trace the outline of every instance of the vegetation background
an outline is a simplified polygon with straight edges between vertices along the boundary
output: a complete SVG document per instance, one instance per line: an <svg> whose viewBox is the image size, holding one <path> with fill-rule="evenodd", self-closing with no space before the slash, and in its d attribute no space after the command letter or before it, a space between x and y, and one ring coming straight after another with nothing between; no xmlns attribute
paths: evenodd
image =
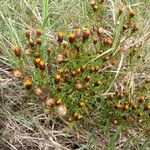
<svg viewBox="0 0 150 150"><path fill-rule="evenodd" d="M54 43L56 42L56 36L59 31L66 33L66 34L72 30L72 26L77 23L83 28L86 27L91 28L93 24L93 13L90 4L88 0L4 0L0 0L0 150L6 150L10 149L15 150L24 150L28 149L39 150L37 149L45 150L49 150L53 149L60 150L78 149L83 150L100 150L105 149L112 150L116 149L121 150L121 149L128 150L126 149L141 150L148 150L150 147L150 126L145 125L141 126L123 128L120 126L107 126L104 128L92 126L92 128L88 127L88 124L78 124L75 128L64 121L51 120L49 116L45 116L39 112L39 105L26 106L24 102L27 98L22 91L23 87L15 80L12 74L12 69L17 66L16 59L11 48L13 43L19 43L20 46L24 40L24 32L25 28L33 30L40 26L42 29L44 40ZM116 22L115 18L117 17L118 10L122 5L126 7L132 7L136 12L137 20L139 28L139 34L136 38L136 41L142 42L142 52L140 52L142 59L137 60L130 72L126 72L126 76L128 76L132 87L139 86L138 95L146 95L150 99L150 93L149 84L145 86L145 80L150 80L150 4L150 0L108 0L104 1L104 8L102 12L104 24L108 24L110 28L114 31L114 25ZM43 124L45 125L39 123L39 118L45 118L51 123ZM132 43L126 43L128 47Z"/></svg>

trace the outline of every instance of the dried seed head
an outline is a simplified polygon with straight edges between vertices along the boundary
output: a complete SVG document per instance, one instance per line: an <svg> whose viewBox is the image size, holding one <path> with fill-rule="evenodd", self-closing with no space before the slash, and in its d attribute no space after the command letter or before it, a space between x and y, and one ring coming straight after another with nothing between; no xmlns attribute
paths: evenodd
<svg viewBox="0 0 150 150"><path fill-rule="evenodd" d="M66 116L67 112L67 107L64 105L59 105L57 109L57 114L59 117L63 117Z"/></svg>
<svg viewBox="0 0 150 150"><path fill-rule="evenodd" d="M32 87L32 80L30 78L26 78L28 79L25 79L24 84L25 88L28 90L30 90Z"/></svg>
<svg viewBox="0 0 150 150"><path fill-rule="evenodd" d="M138 26L135 24L133 27L132 31L135 32L139 30Z"/></svg>
<svg viewBox="0 0 150 150"><path fill-rule="evenodd" d="M40 58L40 55L37 51L34 55L35 58Z"/></svg>
<svg viewBox="0 0 150 150"><path fill-rule="evenodd" d="M83 31L83 40L88 40L90 35L90 31L91 30L87 29Z"/></svg>
<svg viewBox="0 0 150 150"><path fill-rule="evenodd" d="M39 64L40 71L41 70L45 70L46 66L44 61L41 60Z"/></svg>
<svg viewBox="0 0 150 150"><path fill-rule="evenodd" d="M43 93L44 92L40 89L42 88L36 87L35 89L35 93L37 96L41 96Z"/></svg>
<svg viewBox="0 0 150 150"><path fill-rule="evenodd" d="M69 57L71 58L75 58L75 54L76 55L74 50L71 49L69 52Z"/></svg>
<svg viewBox="0 0 150 150"><path fill-rule="evenodd" d="M96 0L91 0L90 3L93 7L96 3Z"/></svg>
<svg viewBox="0 0 150 150"><path fill-rule="evenodd" d="M51 108L53 105L54 107L55 101L55 99L53 98L47 98L45 101L45 105Z"/></svg>
<svg viewBox="0 0 150 150"><path fill-rule="evenodd" d="M21 53L21 49L16 45L12 48L14 49L14 54L15 52L16 57L20 57Z"/></svg>
<svg viewBox="0 0 150 150"><path fill-rule="evenodd" d="M58 35L58 42L62 43L64 39L64 37L63 33L59 32Z"/></svg>
<svg viewBox="0 0 150 150"><path fill-rule="evenodd" d="M16 78L22 78L22 72L21 71L17 69L18 70L14 70L13 72L13 76Z"/></svg>
<svg viewBox="0 0 150 150"><path fill-rule="evenodd" d="M56 61L57 63L61 63L65 61L65 57L64 53L60 53L62 52L58 53Z"/></svg>
<svg viewBox="0 0 150 150"><path fill-rule="evenodd" d="M83 87L83 85L79 82L77 82L75 86L75 87L77 90L81 90Z"/></svg>
<svg viewBox="0 0 150 150"><path fill-rule="evenodd" d="M118 120L114 119L116 120L113 120L113 124L116 125L120 124L119 123Z"/></svg>
<svg viewBox="0 0 150 150"><path fill-rule="evenodd" d="M74 33L70 33L69 36L69 42L72 44L75 40L75 34Z"/></svg>

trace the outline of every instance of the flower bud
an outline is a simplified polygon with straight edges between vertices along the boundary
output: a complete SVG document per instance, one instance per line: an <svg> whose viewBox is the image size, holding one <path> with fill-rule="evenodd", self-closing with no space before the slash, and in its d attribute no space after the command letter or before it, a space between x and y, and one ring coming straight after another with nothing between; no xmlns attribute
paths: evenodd
<svg viewBox="0 0 150 150"><path fill-rule="evenodd" d="M76 38L80 38L81 36L81 29L80 28L76 30L75 33Z"/></svg>
<svg viewBox="0 0 150 150"><path fill-rule="evenodd" d="M17 45L15 46L14 46L13 50L14 48L14 52L16 56L16 57L20 57L21 53L21 50Z"/></svg>
<svg viewBox="0 0 150 150"><path fill-rule="evenodd" d="M24 85L27 90L30 90L32 87L32 81L29 77L28 79L25 79Z"/></svg>
<svg viewBox="0 0 150 150"><path fill-rule="evenodd" d="M88 74L85 78L85 81L88 82L89 82L91 78L90 77Z"/></svg>
<svg viewBox="0 0 150 150"><path fill-rule="evenodd" d="M85 103L83 101L79 101L79 107L81 107L85 106Z"/></svg>
<svg viewBox="0 0 150 150"><path fill-rule="evenodd" d="M130 9L129 12L129 14L131 18L135 16L136 14L134 10L132 9Z"/></svg>
<svg viewBox="0 0 150 150"><path fill-rule="evenodd" d="M28 30L25 31L25 36L28 38L30 38L31 34L32 33Z"/></svg>
<svg viewBox="0 0 150 150"><path fill-rule="evenodd" d="M46 66L45 67L45 62L41 60L39 64L40 71L41 70L45 70Z"/></svg>
<svg viewBox="0 0 150 150"><path fill-rule="evenodd" d="M49 48L47 48L47 54L50 55L51 51L51 49Z"/></svg>
<svg viewBox="0 0 150 150"><path fill-rule="evenodd" d="M53 98L47 98L44 103L45 103L46 106L50 107L54 106L55 102L55 99Z"/></svg>
<svg viewBox="0 0 150 150"><path fill-rule="evenodd" d="M34 47L34 42L31 38L29 41L29 45L32 47Z"/></svg>
<svg viewBox="0 0 150 150"><path fill-rule="evenodd" d="M97 83L94 84L94 86L100 86L101 85L101 81L99 80L95 82Z"/></svg>
<svg viewBox="0 0 150 150"><path fill-rule="evenodd" d="M93 41L94 45L96 45L98 41L98 38L95 36L94 35Z"/></svg>
<svg viewBox="0 0 150 150"><path fill-rule="evenodd" d="M69 36L69 42L72 44L75 40L75 34L74 33L70 33Z"/></svg>
<svg viewBox="0 0 150 150"><path fill-rule="evenodd" d="M55 81L54 79L55 84L58 84L60 81L61 77L58 73L55 77Z"/></svg>
<svg viewBox="0 0 150 150"><path fill-rule="evenodd" d="M40 67L39 66L39 64L41 60L40 58L36 58L35 60L35 64L34 62L36 68Z"/></svg>
<svg viewBox="0 0 150 150"><path fill-rule="evenodd" d="M83 66L82 65L81 70L82 73L85 72L86 68L87 67Z"/></svg>
<svg viewBox="0 0 150 150"><path fill-rule="evenodd" d="M40 47L41 43L41 38L38 38L37 41L37 45L39 45Z"/></svg>
<svg viewBox="0 0 150 150"><path fill-rule="evenodd" d="M83 40L88 40L90 35L90 31L91 30L87 29L83 31Z"/></svg>
<svg viewBox="0 0 150 150"><path fill-rule="evenodd" d="M145 100L144 96L143 96L139 99L139 103L143 103Z"/></svg>
<svg viewBox="0 0 150 150"><path fill-rule="evenodd" d="M59 32L58 35L58 42L62 43L64 39L64 37L63 33Z"/></svg>
<svg viewBox="0 0 150 150"><path fill-rule="evenodd" d="M37 38L38 37L42 36L41 35L41 29L38 28L36 31Z"/></svg>
<svg viewBox="0 0 150 150"><path fill-rule="evenodd" d="M57 106L58 105L62 104L62 100L60 99L59 98L56 102Z"/></svg>

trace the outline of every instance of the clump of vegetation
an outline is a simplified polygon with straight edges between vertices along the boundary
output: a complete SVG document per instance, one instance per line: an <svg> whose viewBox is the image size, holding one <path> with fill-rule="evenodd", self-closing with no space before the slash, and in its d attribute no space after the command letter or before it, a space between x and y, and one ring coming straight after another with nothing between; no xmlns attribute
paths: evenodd
<svg viewBox="0 0 150 150"><path fill-rule="evenodd" d="M94 27L81 29L79 26L73 28L68 36L62 32L59 32L55 43L53 43L50 47L48 42L43 41L41 29L38 28L33 34L29 29L25 30L26 42L21 49L17 44L13 47L19 66L14 72L14 76L23 80L25 89L27 93L31 98L31 100L35 102L39 101L45 108L49 110L53 117L64 117L70 122L82 120L89 120L94 117L91 121L92 123L96 122L104 125L110 121L116 125L119 124L132 124L137 122L146 121L149 116L150 105L146 97L142 95L132 95L129 91L124 88L127 81L123 80L123 75L118 75L119 71L124 67L128 70L134 62L134 61L139 59L136 49L140 49L140 43L133 47L129 47L124 50L124 45L126 41L132 37L133 41L136 34L137 34L138 28L136 21L134 19L136 13L132 8L128 9L122 7L119 9L117 18L119 23L116 27L114 32L110 31L108 32L112 32L110 36L106 35L103 29L98 29L98 25L96 22L96 18L98 14L99 8L102 4L97 5L95 0L90 2L94 13ZM115 89L114 85L115 80L119 84L120 80L122 80L124 85L117 85ZM128 53L124 62L122 59L123 53ZM125 36L125 40L121 41L123 36ZM88 49L89 46L92 46L91 50ZM118 70L116 74L112 71ZM94 119L95 113L98 117ZM118 60L121 58L120 63Z"/></svg>

